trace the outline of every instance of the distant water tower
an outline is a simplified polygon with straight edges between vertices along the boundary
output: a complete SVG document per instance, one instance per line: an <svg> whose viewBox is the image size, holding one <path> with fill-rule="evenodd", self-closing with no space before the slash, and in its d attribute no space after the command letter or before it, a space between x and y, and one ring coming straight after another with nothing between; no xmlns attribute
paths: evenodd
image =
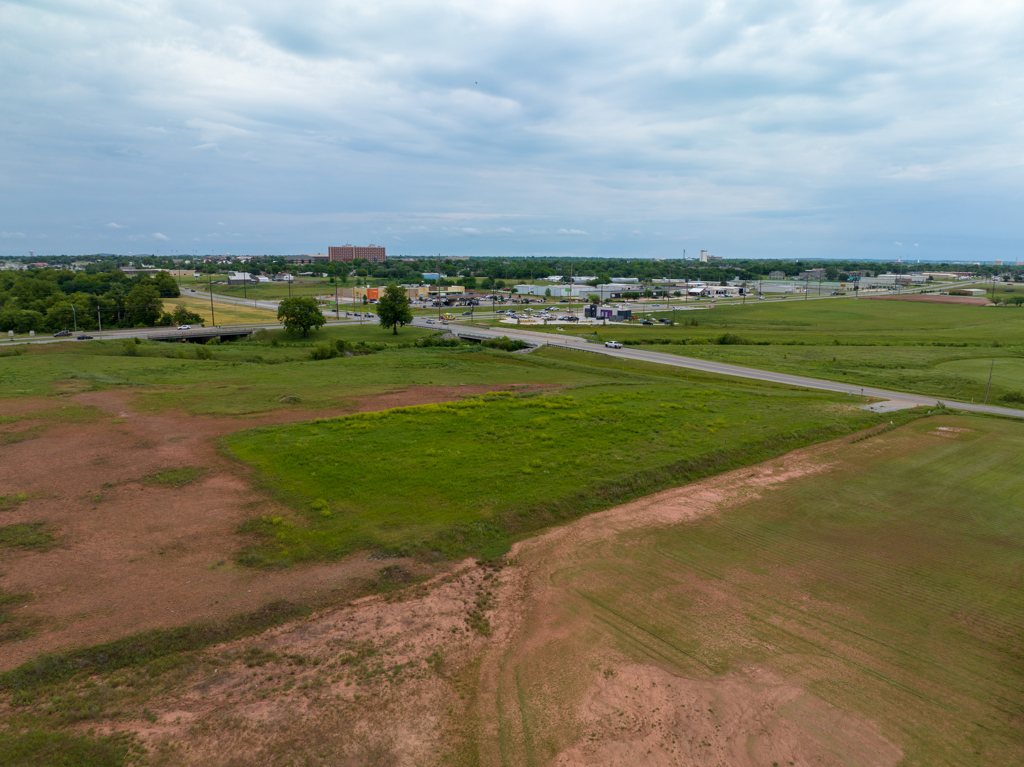
<svg viewBox="0 0 1024 767"><path fill-rule="evenodd" d="M32 250L30 250L30 257L33 261L34 259L34 251Z"/></svg>

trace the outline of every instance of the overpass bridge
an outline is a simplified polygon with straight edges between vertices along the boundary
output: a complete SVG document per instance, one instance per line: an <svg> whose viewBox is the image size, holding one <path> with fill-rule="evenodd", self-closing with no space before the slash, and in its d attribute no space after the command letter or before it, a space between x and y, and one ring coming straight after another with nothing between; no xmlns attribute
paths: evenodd
<svg viewBox="0 0 1024 767"><path fill-rule="evenodd" d="M254 332L263 328L255 327L214 327L212 328L198 328L186 330L171 330L152 333L145 335L146 340L154 341L199 343L204 344L216 338L222 341L235 340L248 337Z"/></svg>

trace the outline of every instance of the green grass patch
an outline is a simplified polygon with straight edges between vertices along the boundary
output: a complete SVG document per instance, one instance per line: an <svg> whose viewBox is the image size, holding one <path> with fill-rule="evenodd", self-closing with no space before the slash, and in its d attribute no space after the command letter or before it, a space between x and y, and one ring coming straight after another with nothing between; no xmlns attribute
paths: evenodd
<svg viewBox="0 0 1024 767"><path fill-rule="evenodd" d="M130 755L142 753L142 749L134 743L131 736L121 735L99 737L77 736L69 733L34 730L26 732L0 732L0 763L8 767L122 767Z"/></svg>
<svg viewBox="0 0 1024 767"><path fill-rule="evenodd" d="M147 476L143 481L147 484L159 485L177 488L188 484L201 478L206 472L206 468L191 466L188 466L156 473Z"/></svg>
<svg viewBox="0 0 1024 767"><path fill-rule="evenodd" d="M34 621L30 619L19 619L13 609L31 600L32 595L28 593L8 593L0 588L0 643L21 639L28 635L31 631Z"/></svg>
<svg viewBox="0 0 1024 767"><path fill-rule="evenodd" d="M0 526L0 545L23 548L38 551L47 551L53 546L53 536L44 529L46 523L40 522L33 523L19 523Z"/></svg>
<svg viewBox="0 0 1024 767"><path fill-rule="evenodd" d="M16 494L0 495L0 512L11 510L28 500L29 496L25 493L14 493Z"/></svg>
<svg viewBox="0 0 1024 767"><path fill-rule="evenodd" d="M353 398L418 385L502 385L513 383L576 384L594 380L596 372L580 367L566 367L531 360L532 355L511 355L478 347L415 348L416 339L432 335L403 329L397 346L389 342L394 338L375 326L361 330L357 327L325 330L316 340L287 339L269 332L257 340L210 345L213 360L197 360L194 345L143 342L137 356L124 356L120 342L95 342L79 346L51 345L38 347L0 367L0 396L48 396L54 382L76 377L94 389L125 388L134 391L133 408L153 412L176 410L192 414L245 416L290 406L279 399L284 395L296 395L304 408L317 409L350 405ZM332 342L344 340L354 348L385 349L372 354L313 361L309 353L325 339Z"/></svg>
<svg viewBox="0 0 1024 767"><path fill-rule="evenodd" d="M449 557L473 553L486 558L503 553L516 536L671 485L759 460L805 444L878 423L880 417L852 406L849 397L739 384L708 387L705 381L689 381L681 376L640 375L622 370L627 379L618 385L596 385L547 396L516 396L500 393L449 404L429 405L235 433L223 441L230 453L255 468L266 487L298 511L290 517L265 517L248 522L242 531L260 533L264 542L243 552L241 562L251 565L286 565L300 561L337 558L358 549L381 549L391 553ZM311 508L321 498L327 508ZM576 360L590 355L565 353Z"/></svg>

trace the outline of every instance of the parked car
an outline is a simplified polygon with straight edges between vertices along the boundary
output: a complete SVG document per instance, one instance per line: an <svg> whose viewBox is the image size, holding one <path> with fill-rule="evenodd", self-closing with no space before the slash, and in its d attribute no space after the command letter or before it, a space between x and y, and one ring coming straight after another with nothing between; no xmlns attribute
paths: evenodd
<svg viewBox="0 0 1024 767"><path fill-rule="evenodd" d="M659 321L663 324L667 325L671 325L672 321L669 319L665 318L661 318Z"/></svg>
<svg viewBox="0 0 1024 767"><path fill-rule="evenodd" d="M71 331L65 329L54 333L53 336L56 337L67 337L72 335Z"/></svg>
<svg viewBox="0 0 1024 767"><path fill-rule="evenodd" d="M462 316L470 316L472 315L472 311L470 310L471 311L466 311L462 313Z"/></svg>
<svg viewBox="0 0 1024 767"><path fill-rule="evenodd" d="M77 340L92 340L94 336L84 334L79 336L78 335Z"/></svg>
<svg viewBox="0 0 1024 767"><path fill-rule="evenodd" d="M187 324L185 324L177 327L178 330L189 330L191 329L191 325Z"/></svg>
<svg viewBox="0 0 1024 767"><path fill-rule="evenodd" d="M435 324L435 320L427 318L426 321L427 324Z"/></svg>
<svg viewBox="0 0 1024 767"><path fill-rule="evenodd" d="M617 349L622 348L622 343L615 341L606 341L604 344L605 347L610 348Z"/></svg>
<svg viewBox="0 0 1024 767"><path fill-rule="evenodd" d="M642 321L642 325L647 325L651 326L655 324L651 319L646 319Z"/></svg>

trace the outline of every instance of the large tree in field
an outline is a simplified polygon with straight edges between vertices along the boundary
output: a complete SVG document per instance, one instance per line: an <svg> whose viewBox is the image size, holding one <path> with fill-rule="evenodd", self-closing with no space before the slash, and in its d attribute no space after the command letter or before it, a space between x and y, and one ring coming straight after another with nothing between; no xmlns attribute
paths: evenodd
<svg viewBox="0 0 1024 767"><path fill-rule="evenodd" d="M157 289L151 281L137 283L128 294L125 300L126 312L129 326L136 327L145 327L157 325L163 311L163 305Z"/></svg>
<svg viewBox="0 0 1024 767"><path fill-rule="evenodd" d="M314 328L318 329L324 325L326 320L315 299L308 297L294 297L282 300L279 304L278 316L287 331L296 333L301 332L304 337L308 336L309 329Z"/></svg>
<svg viewBox="0 0 1024 767"><path fill-rule="evenodd" d="M377 310L380 326L393 329L393 333L397 335L398 327L411 323L413 317L410 307L410 302L404 289L396 284L389 284L386 289L384 295L379 299Z"/></svg>

